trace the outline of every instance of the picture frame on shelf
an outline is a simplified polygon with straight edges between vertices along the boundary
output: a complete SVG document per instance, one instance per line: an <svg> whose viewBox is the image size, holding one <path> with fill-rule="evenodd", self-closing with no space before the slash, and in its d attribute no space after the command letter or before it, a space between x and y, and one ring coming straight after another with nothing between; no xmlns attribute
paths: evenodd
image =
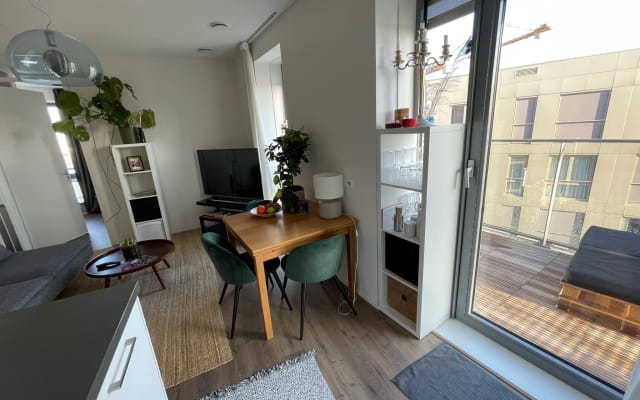
<svg viewBox="0 0 640 400"><path fill-rule="evenodd" d="M130 172L137 172L142 171L144 170L144 166L141 155L135 155L133 156L128 156L126 157L128 166Z"/></svg>

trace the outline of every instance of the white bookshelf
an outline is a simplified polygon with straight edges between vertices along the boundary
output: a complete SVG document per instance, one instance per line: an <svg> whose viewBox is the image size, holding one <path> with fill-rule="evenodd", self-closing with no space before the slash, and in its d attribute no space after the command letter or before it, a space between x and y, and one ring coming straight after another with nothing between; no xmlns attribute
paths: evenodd
<svg viewBox="0 0 640 400"><path fill-rule="evenodd" d="M160 187L155 159L151 144L147 143L112 145L111 148L118 175L125 199L126 206L134 232L136 241L155 239L170 239L170 233L162 193ZM132 171L128 161L128 157L140 157L142 169Z"/></svg>
<svg viewBox="0 0 640 400"><path fill-rule="evenodd" d="M378 218L378 270L379 274L378 301L379 309L398 324L418 338L422 338L448 318L450 313L457 231L458 210L461 185L462 161L464 129L462 124L441 126L392 129L378 129L378 204L380 212ZM406 219L413 213L418 216L420 227L415 236L408 237L404 233L393 231L393 214L388 209L407 203L404 214Z"/></svg>

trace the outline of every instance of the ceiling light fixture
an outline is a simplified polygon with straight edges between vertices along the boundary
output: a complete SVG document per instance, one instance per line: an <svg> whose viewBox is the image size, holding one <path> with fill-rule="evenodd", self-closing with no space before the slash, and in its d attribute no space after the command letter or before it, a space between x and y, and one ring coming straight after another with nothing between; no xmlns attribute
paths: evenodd
<svg viewBox="0 0 640 400"><path fill-rule="evenodd" d="M10 41L7 47L6 52L9 58L9 65L16 78L23 82L49 86L91 86L101 84L104 75L101 63L93 51L78 40L61 32L50 30L51 18L45 11L29 2L32 6L45 14L50 19L45 29L29 30L15 35Z"/></svg>
<svg viewBox="0 0 640 400"><path fill-rule="evenodd" d="M216 50L212 48L206 47L201 47L196 50L201 54L212 54L216 53Z"/></svg>

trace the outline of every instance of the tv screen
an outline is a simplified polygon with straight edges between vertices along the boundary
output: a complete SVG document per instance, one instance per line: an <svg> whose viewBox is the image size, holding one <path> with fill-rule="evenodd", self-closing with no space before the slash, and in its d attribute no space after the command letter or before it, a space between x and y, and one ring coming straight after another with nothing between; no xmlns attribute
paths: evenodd
<svg viewBox="0 0 640 400"><path fill-rule="evenodd" d="M255 199L261 199L263 196L261 182L261 177L257 149L253 148L243 149L219 149L197 150L198 157L204 193L213 196L228 196Z"/></svg>

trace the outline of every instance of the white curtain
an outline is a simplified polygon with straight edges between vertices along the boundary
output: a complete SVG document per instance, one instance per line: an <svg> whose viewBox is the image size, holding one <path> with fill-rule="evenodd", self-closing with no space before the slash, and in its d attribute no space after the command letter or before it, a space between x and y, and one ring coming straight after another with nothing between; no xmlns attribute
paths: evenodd
<svg viewBox="0 0 640 400"><path fill-rule="evenodd" d="M260 116L259 104L256 91L256 79L253 59L248 42L243 42L240 46L245 79L245 83L249 107L249 112L253 141L254 146L258 149L258 153L262 179L263 195L265 199L272 199L275 194L275 188L273 184L271 171L264 151L265 147L262 123Z"/></svg>

